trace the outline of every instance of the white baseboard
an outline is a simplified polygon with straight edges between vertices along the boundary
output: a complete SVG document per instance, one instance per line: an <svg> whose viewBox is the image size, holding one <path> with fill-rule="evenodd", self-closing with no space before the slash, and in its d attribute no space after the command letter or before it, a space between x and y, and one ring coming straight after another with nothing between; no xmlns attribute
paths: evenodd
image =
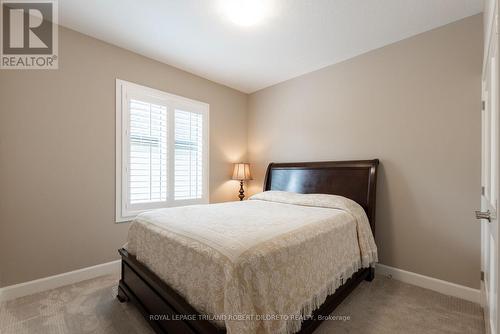
<svg viewBox="0 0 500 334"><path fill-rule="evenodd" d="M48 277L27 282L0 288L0 302L9 300L75 283L101 276L111 274L117 274L121 271L120 260L110 262L65 273ZM376 268L379 275L391 275L393 279L435 291L447 295L453 296L473 302L480 303L480 290L471 288L411 272L395 268L381 264L377 264Z"/></svg>
<svg viewBox="0 0 500 334"><path fill-rule="evenodd" d="M376 264L376 273L384 276L390 275L394 279L410 284L431 290L447 295L456 297L476 303L481 304L481 293L479 289L475 289L457 284L442 280L407 271L388 266L381 264Z"/></svg>
<svg viewBox="0 0 500 334"><path fill-rule="evenodd" d="M105 275L119 273L121 269L120 260L114 261L60 274L39 279L27 282L0 288L0 302L9 300L56 288Z"/></svg>

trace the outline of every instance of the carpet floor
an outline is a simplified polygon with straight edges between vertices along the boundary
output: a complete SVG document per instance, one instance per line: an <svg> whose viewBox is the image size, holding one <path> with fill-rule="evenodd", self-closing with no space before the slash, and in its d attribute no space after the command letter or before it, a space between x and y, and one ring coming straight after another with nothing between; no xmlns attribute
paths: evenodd
<svg viewBox="0 0 500 334"><path fill-rule="evenodd" d="M324 321L314 333L341 333L382 334L403 333L407 334L434 333L484 333L483 313L479 305L379 276L372 283L364 282L335 310L330 320ZM127 303L121 304L116 300L117 276L104 276L98 278L2 303L0 307L0 334L7 334L36 334L60 334L64 333L79 334L125 334L154 334L147 323L133 306Z"/></svg>

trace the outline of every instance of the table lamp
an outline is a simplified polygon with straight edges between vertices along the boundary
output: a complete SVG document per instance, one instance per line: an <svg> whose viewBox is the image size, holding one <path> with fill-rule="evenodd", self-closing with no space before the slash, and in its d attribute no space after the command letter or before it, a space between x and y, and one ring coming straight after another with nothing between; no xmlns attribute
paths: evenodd
<svg viewBox="0 0 500 334"><path fill-rule="evenodd" d="M232 179L235 180L239 180L240 182L239 198L241 202L245 196L244 193L244 189L243 187L244 181L248 180L252 180L252 177L250 171L250 164L246 163L235 163L234 166L233 174Z"/></svg>

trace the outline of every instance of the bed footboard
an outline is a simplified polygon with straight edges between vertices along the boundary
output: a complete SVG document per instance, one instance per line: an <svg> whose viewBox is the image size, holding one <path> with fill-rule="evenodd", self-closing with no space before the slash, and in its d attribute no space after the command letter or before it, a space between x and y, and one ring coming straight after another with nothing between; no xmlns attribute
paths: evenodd
<svg viewBox="0 0 500 334"><path fill-rule="evenodd" d="M121 302L130 302L135 305L158 334L222 334L227 332L224 328L220 328L202 317L189 303L146 267L137 261L135 257L124 249L120 249L119 252L122 258L122 272L119 284L117 299ZM326 316L332 313L339 304L348 296L350 292L364 280L371 281L374 277L374 268L365 268L358 271L333 293L326 300L321 307L314 312L311 318L303 322L300 334L312 333L321 323Z"/></svg>

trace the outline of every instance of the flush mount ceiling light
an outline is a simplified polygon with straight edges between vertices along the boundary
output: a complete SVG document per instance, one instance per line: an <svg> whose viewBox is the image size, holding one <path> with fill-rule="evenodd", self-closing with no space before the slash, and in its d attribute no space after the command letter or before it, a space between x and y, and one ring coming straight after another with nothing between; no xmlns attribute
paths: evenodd
<svg viewBox="0 0 500 334"><path fill-rule="evenodd" d="M238 25L247 27L255 25L261 22L265 19L270 16L271 11L270 0L220 0L220 9L222 12L229 20Z"/></svg>

